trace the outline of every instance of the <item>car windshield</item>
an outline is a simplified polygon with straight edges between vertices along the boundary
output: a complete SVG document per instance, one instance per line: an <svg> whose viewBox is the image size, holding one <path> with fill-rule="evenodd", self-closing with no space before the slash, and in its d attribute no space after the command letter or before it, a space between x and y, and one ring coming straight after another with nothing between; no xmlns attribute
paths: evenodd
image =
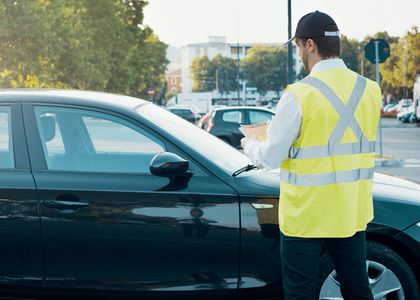
<svg viewBox="0 0 420 300"><path fill-rule="evenodd" d="M204 156L216 164L227 172L231 174L237 170L251 163L248 157L238 150L222 141L216 137L208 133L194 125L155 105L146 105L139 106L136 110L140 115L146 118L167 131L171 135L187 145L191 148Z"/></svg>

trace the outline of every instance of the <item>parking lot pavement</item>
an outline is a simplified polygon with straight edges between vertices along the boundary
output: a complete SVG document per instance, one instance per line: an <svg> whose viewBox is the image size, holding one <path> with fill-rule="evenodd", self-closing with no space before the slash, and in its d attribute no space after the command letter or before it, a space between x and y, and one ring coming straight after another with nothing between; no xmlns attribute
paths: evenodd
<svg viewBox="0 0 420 300"><path fill-rule="evenodd" d="M400 177L420 183L420 127L412 123L402 123L394 118L382 118L381 122L382 128L382 154L386 156L391 156L395 159L386 159L382 161L378 160L375 161L375 171ZM376 153L379 153L379 135L377 136Z"/></svg>
<svg viewBox="0 0 420 300"><path fill-rule="evenodd" d="M378 172L387 174L399 177L416 182L420 184L420 167L375 167L375 172Z"/></svg>

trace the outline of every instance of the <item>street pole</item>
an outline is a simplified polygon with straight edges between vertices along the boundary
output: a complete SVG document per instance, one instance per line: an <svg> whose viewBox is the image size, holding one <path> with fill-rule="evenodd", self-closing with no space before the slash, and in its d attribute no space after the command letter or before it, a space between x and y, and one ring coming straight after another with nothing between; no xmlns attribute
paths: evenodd
<svg viewBox="0 0 420 300"><path fill-rule="evenodd" d="M380 86L380 82L379 65L379 45L380 41L374 41L375 45L375 51L376 77L377 84ZM379 124L379 137L380 153L381 158L383 154L382 149L382 134L381 119L381 115L380 113ZM381 106L382 104L382 98L381 100Z"/></svg>
<svg viewBox="0 0 420 300"><path fill-rule="evenodd" d="M240 105L240 78L239 74L240 70L240 65L239 48L239 42L238 40L237 47L237 91L238 105Z"/></svg>
<svg viewBox="0 0 420 300"><path fill-rule="evenodd" d="M292 43L289 43L288 46L288 84L292 84L293 82L293 60L292 47ZM291 0L288 0L288 38L289 40L292 36L291 19Z"/></svg>
<svg viewBox="0 0 420 300"><path fill-rule="evenodd" d="M238 105L240 105L240 81L239 83L240 75L239 76L240 69L240 65L239 46L239 0L237 0L237 93Z"/></svg>

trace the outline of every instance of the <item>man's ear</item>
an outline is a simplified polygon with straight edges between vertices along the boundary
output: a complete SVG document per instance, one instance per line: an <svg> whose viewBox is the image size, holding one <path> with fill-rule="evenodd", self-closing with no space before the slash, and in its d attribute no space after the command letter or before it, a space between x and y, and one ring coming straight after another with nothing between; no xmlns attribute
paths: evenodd
<svg viewBox="0 0 420 300"><path fill-rule="evenodd" d="M316 44L315 43L312 39L308 39L306 45L308 52L312 53L315 52L316 48Z"/></svg>

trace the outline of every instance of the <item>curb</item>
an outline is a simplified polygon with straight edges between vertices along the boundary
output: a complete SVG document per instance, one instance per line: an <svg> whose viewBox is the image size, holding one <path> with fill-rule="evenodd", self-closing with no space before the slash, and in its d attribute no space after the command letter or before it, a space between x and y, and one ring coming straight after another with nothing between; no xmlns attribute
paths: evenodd
<svg viewBox="0 0 420 300"><path fill-rule="evenodd" d="M404 163L404 160L402 159L375 159L374 163L374 167L403 167Z"/></svg>

